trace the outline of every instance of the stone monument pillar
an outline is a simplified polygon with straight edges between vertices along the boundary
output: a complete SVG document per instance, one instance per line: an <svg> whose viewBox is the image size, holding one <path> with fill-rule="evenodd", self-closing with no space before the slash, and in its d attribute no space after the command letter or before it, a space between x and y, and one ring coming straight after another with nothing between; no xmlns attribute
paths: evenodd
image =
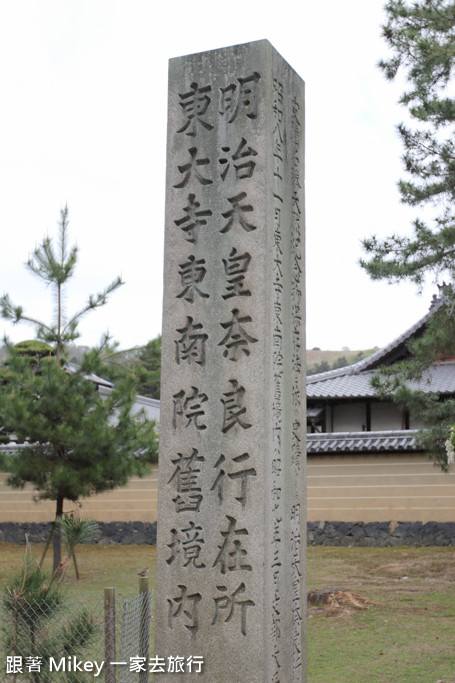
<svg viewBox="0 0 455 683"><path fill-rule="evenodd" d="M213 683L305 682L305 542L306 538L304 280L304 83L267 40L254 42L170 60L167 165L167 183L159 479L159 489L154 680L163 680L174 671L181 681L209 681Z"/></svg>

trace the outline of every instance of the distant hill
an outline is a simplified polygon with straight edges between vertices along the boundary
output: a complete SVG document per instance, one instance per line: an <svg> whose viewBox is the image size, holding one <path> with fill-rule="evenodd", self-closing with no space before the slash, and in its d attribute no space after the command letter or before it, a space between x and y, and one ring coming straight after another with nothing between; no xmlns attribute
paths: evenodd
<svg viewBox="0 0 455 683"><path fill-rule="evenodd" d="M352 364L373 353L377 350L377 347L373 349L356 351L357 350L328 350L312 349L306 351L307 371L309 375L318 373ZM72 345L69 347L68 360L71 362L78 362L82 357L83 353L89 350L89 347L83 346ZM0 345L0 365L6 358L6 348Z"/></svg>
<svg viewBox="0 0 455 683"><path fill-rule="evenodd" d="M378 347L366 350L322 350L314 348L306 351L307 371L308 375L319 373L353 364L375 352Z"/></svg>

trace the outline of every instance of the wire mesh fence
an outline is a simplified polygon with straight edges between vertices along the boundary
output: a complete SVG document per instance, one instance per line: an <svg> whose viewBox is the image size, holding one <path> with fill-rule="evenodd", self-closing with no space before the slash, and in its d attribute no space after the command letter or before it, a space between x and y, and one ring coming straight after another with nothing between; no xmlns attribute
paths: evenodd
<svg viewBox="0 0 455 683"><path fill-rule="evenodd" d="M133 598L123 601L121 608L120 640L118 650L122 660L117 672L117 683L127 683L132 680L142 683L149 681L150 628L152 609L152 592L143 592Z"/></svg>
<svg viewBox="0 0 455 683"><path fill-rule="evenodd" d="M0 682L7 683L19 682L44 683L57 680L62 683L72 683L97 680L109 683L127 683L131 681L145 683L149 680L148 661L150 649L152 602L152 591L144 590L137 596L115 600L112 589L106 589L112 591L108 600L106 594L97 598L72 595L62 600L49 594L36 595L31 599L21 595L20 591L4 594L0 608Z"/></svg>

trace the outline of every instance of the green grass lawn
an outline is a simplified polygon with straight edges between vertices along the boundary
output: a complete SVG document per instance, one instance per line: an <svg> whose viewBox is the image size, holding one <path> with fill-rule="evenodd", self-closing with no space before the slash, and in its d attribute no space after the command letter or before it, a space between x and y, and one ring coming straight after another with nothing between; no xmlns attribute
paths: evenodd
<svg viewBox="0 0 455 683"><path fill-rule="evenodd" d="M308 589L336 588L353 591L368 599L370 604L367 610L341 609L332 613L314 608L309 608L308 631L308 679L310 683L418 683L455 682L455 548L345 548L313 547L308 550Z"/></svg>
<svg viewBox="0 0 455 683"><path fill-rule="evenodd" d="M455 548L354 548L310 547L308 551L308 589L333 588L356 593L367 601L367 609L361 610L348 606L333 610L310 607L308 617L308 683L455 683ZM137 571L147 565L150 569L150 584L154 584L155 546L97 546L80 546L76 552L82 580L76 582L73 566L69 567L65 583L69 592L79 592L85 595L102 596L104 587L113 586L119 595L134 595L138 589ZM24 547L0 543L0 590L20 567ZM43 546L36 546L33 552L38 558ZM50 555L45 562L50 569Z"/></svg>
<svg viewBox="0 0 455 683"><path fill-rule="evenodd" d="M83 592L84 594L103 595L104 587L114 587L119 594L131 596L138 592L139 578L136 573L144 567L149 567L150 587L154 586L156 547L148 545L131 546L113 545L81 545L76 548L77 561L81 579L76 581L73 563L69 564L64 583L69 592ZM25 547L12 544L0 543L0 590L6 585L8 581L22 566ZM44 567L50 575L52 567L52 548L47 553ZM40 559L44 546L35 544L32 548L33 558Z"/></svg>

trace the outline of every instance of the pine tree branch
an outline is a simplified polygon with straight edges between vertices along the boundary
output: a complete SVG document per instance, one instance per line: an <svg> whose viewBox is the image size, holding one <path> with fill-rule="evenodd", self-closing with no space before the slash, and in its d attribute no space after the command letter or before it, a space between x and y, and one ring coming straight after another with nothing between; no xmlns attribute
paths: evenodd
<svg viewBox="0 0 455 683"><path fill-rule="evenodd" d="M21 322L29 323L40 329L52 331L45 323L29 316L25 315L21 306L16 306L10 301L9 295L6 294L0 298L0 311L1 317L12 322L13 324L17 324Z"/></svg>
<svg viewBox="0 0 455 683"><path fill-rule="evenodd" d="M89 312L107 304L108 297L111 293L124 284L121 277L117 277L104 291L95 295L91 295L86 305L82 309L72 316L72 317L63 328L62 333L63 334L70 328L77 325L82 318Z"/></svg>

